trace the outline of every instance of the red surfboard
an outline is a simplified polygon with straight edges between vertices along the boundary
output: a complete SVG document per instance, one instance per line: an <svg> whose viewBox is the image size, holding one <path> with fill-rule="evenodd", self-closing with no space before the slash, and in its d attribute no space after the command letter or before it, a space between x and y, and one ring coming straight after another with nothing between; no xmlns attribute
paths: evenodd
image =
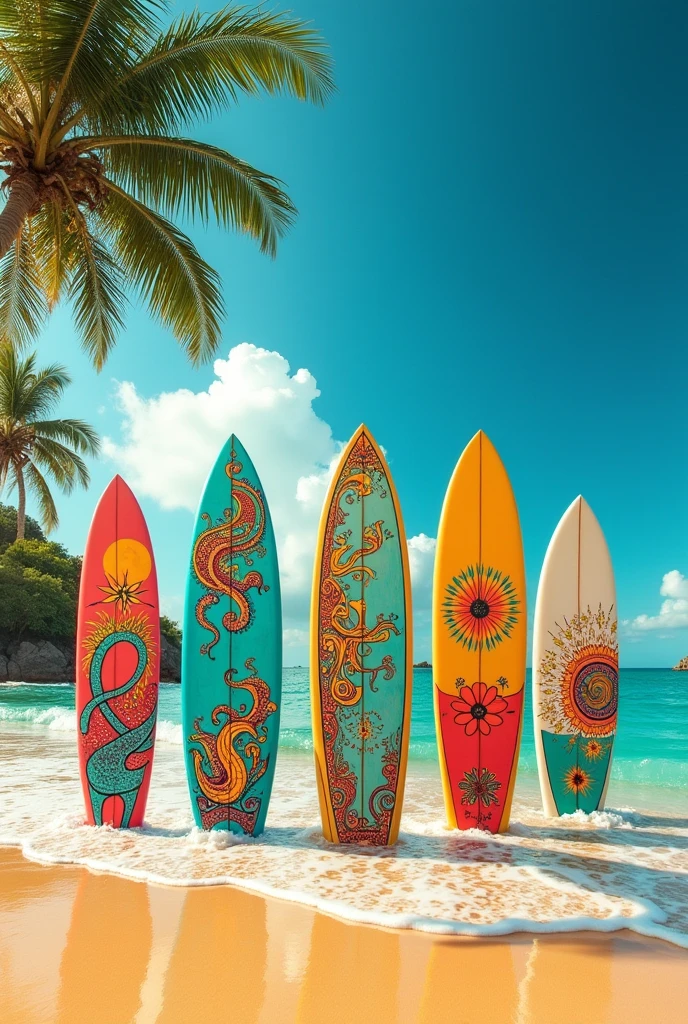
<svg viewBox="0 0 688 1024"><path fill-rule="evenodd" d="M78 613L76 665L76 707L80 770L88 824L134 827L142 825L152 769L158 697L160 646L158 589L152 546L142 510L128 485L117 475L105 490L96 509L87 540L81 576Z"/></svg>

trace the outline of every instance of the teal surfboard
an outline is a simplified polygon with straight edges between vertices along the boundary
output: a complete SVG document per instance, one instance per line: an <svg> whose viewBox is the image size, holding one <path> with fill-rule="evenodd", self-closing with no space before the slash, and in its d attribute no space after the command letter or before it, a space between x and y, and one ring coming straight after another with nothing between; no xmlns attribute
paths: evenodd
<svg viewBox="0 0 688 1024"><path fill-rule="evenodd" d="M232 434L221 451L207 481L198 510L192 542L186 595L182 652L182 723L187 776L195 822L204 830L221 829L256 836L263 830L273 781L279 732L282 666L282 631L280 589L276 546L267 502L257 473L241 442Z"/></svg>

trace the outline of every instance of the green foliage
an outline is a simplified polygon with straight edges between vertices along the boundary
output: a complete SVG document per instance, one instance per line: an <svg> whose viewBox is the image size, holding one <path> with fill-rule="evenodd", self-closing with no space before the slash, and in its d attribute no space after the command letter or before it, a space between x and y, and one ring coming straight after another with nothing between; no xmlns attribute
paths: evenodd
<svg viewBox="0 0 688 1024"><path fill-rule="evenodd" d="M0 503L0 553L4 552L7 547L15 542L17 530L17 509L12 506ZM38 522L31 517L27 515L25 537L30 540L45 541L45 536Z"/></svg>
<svg viewBox="0 0 688 1024"><path fill-rule="evenodd" d="M25 513L25 486L31 492L38 506L43 527L48 532L58 524L58 515L46 477L50 476L65 494L69 494L77 484L86 487L89 481L89 472L81 455L97 455L100 449L100 441L93 427L81 420L49 418L71 380L65 368L55 363L42 369L37 368L35 353L25 358L18 355L11 345L5 344L0 347L0 489L7 483L18 490L19 506L15 535L20 537Z"/></svg>
<svg viewBox="0 0 688 1024"><path fill-rule="evenodd" d="M14 542L0 554L0 629L14 638L26 633L47 637L68 637L74 635L81 564L81 558L70 555L61 544L35 539Z"/></svg>
<svg viewBox="0 0 688 1024"><path fill-rule="evenodd" d="M26 633L35 634L44 637L67 637L75 635L75 602L64 590L61 581L36 569L6 562L3 555L0 559L0 623L3 632L13 637L19 637Z"/></svg>
<svg viewBox="0 0 688 1024"><path fill-rule="evenodd" d="M8 547L0 559L3 564L23 568L30 568L59 581L63 590L74 603L75 607L77 602L82 561L80 557L70 555L62 545L54 542L34 540L17 541Z"/></svg>
<svg viewBox="0 0 688 1024"><path fill-rule="evenodd" d="M0 331L18 345L36 337L46 314L62 296L71 300L78 332L96 367L101 368L122 327L126 293L131 290L174 335L194 363L210 358L219 344L223 306L219 277L171 220L178 216L215 222L247 234L270 256L297 213L281 181L219 148L185 137L189 126L233 107L240 95L283 94L321 105L333 91L332 60L319 33L292 15L230 5L213 14L183 13L172 20L172 0L44 0L40 3L0 0L0 163L9 179L8 208L14 199L17 214L0 215ZM22 205L21 193L34 193L35 202ZM24 210L31 209L30 228Z"/></svg>
<svg viewBox="0 0 688 1024"><path fill-rule="evenodd" d="M165 615L161 615L160 620L160 631L163 636L172 643L177 646L181 646L182 638L182 632L177 622Z"/></svg>

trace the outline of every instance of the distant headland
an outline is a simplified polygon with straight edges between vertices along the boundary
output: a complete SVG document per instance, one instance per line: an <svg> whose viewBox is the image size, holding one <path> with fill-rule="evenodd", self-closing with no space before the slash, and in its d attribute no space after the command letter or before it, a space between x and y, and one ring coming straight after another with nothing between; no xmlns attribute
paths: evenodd
<svg viewBox="0 0 688 1024"><path fill-rule="evenodd" d="M27 515L25 539L16 541L17 510L11 506L0 504L0 681L43 682L67 682L75 680L76 614L82 558L69 553L62 545L47 540L38 522ZM181 667L181 633L177 624L165 616L161 616L161 640L160 679L166 682L179 682Z"/></svg>
<svg viewBox="0 0 688 1024"><path fill-rule="evenodd" d="M430 669L432 668L432 664L427 661L421 661L421 662L413 664L413 668Z"/></svg>
<svg viewBox="0 0 688 1024"><path fill-rule="evenodd" d="M679 671L688 671L688 655L680 660L678 664L673 667L674 670Z"/></svg>

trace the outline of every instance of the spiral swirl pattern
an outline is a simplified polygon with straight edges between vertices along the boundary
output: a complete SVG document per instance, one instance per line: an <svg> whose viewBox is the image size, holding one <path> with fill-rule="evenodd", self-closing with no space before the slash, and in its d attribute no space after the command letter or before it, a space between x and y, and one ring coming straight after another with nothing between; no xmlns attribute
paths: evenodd
<svg viewBox="0 0 688 1024"><path fill-rule="evenodd" d="M613 651L606 652L598 648L594 651L589 651L578 657L567 667L566 678L568 692L564 699L564 708L572 726L584 735L607 735L615 731L618 707L618 669L615 655Z"/></svg>

